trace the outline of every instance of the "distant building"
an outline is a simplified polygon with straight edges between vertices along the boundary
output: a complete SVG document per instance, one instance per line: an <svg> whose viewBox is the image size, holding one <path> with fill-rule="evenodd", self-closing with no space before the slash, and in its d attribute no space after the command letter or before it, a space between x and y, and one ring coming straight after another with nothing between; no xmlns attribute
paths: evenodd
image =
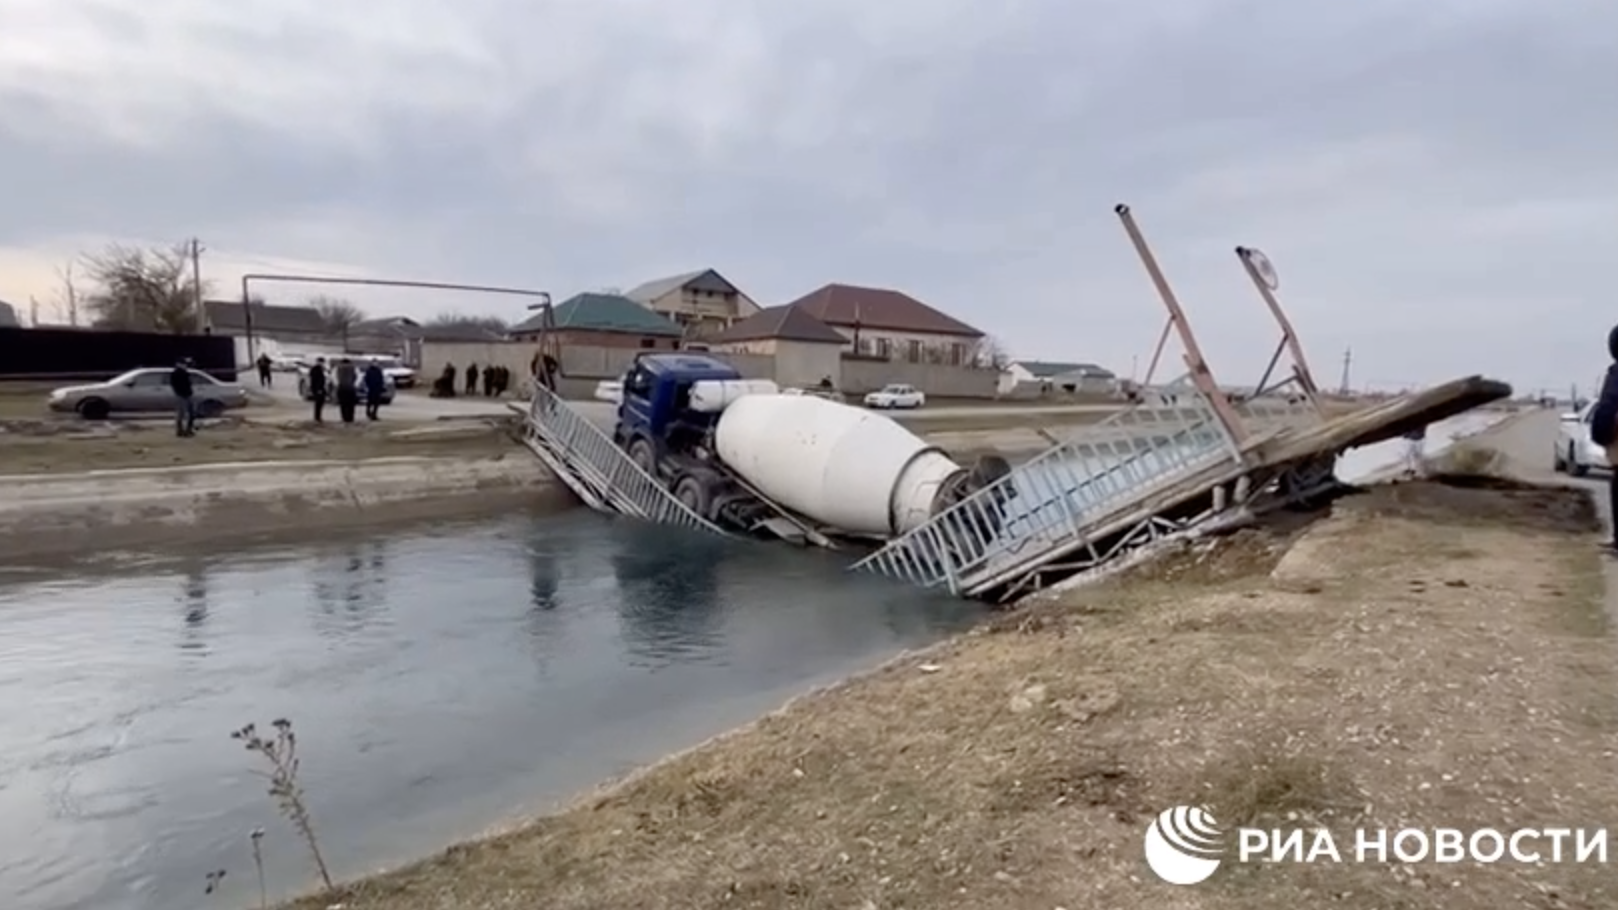
<svg viewBox="0 0 1618 910"><path fill-rule="evenodd" d="M841 377L841 357L848 340L839 332L804 311L786 305L761 310L725 329L702 339L712 351L768 355L775 357L775 381L784 386L811 387L828 378L835 386Z"/></svg>
<svg viewBox="0 0 1618 910"><path fill-rule="evenodd" d="M0 328L13 328L22 327L16 310L12 305L0 300Z"/></svg>
<svg viewBox="0 0 1618 910"><path fill-rule="evenodd" d="M985 333L900 291L835 284L829 284L788 304L790 308L803 312L838 331L845 339L845 351L865 357L901 362L969 366Z"/></svg>
<svg viewBox="0 0 1618 910"><path fill-rule="evenodd" d="M332 333L318 311L311 307L271 305L255 301L245 305L238 301L205 301L206 326L212 334L239 336L247 336L250 324L252 335L257 339L267 339L290 344L324 344L332 340Z"/></svg>
<svg viewBox="0 0 1618 910"><path fill-rule="evenodd" d="M680 325L634 300L621 295L585 291L553 306L553 335L561 345L632 348L650 350L673 350L678 348L684 332ZM520 341L537 340L543 328L543 312L538 312L509 331L510 338Z"/></svg>
<svg viewBox="0 0 1618 910"><path fill-rule="evenodd" d="M681 327L687 337L695 337L721 330L758 312L760 308L751 298L713 269L704 269L642 283L626 292L623 296L662 315Z"/></svg>
<svg viewBox="0 0 1618 910"><path fill-rule="evenodd" d="M998 388L1001 394L1009 393L1021 385L1037 385L1045 389L1070 393L1105 394L1117 390L1118 378L1113 372L1093 363L1078 363L1025 360L1011 362L1001 374Z"/></svg>
<svg viewBox="0 0 1618 910"><path fill-rule="evenodd" d="M355 352L398 355L405 364L420 368L422 352L421 346L424 341L489 343L508 340L507 334L486 326L473 324L425 325L409 317L396 316L359 321L347 330L347 347Z"/></svg>

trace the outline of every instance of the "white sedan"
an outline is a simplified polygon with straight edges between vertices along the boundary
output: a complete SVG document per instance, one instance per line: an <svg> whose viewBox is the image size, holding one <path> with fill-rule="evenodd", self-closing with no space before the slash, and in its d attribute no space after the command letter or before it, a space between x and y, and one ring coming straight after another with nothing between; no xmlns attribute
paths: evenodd
<svg viewBox="0 0 1618 910"><path fill-rule="evenodd" d="M867 394L863 400L866 407L888 409L899 408L921 408L925 403L925 395L919 390L907 384L890 384L877 391Z"/></svg>
<svg viewBox="0 0 1618 910"><path fill-rule="evenodd" d="M1553 458L1553 468L1559 472L1566 472L1574 476L1584 476L1592 469L1605 470L1609 468L1605 449L1591 441L1590 422L1595 405L1593 401L1577 412L1561 414Z"/></svg>

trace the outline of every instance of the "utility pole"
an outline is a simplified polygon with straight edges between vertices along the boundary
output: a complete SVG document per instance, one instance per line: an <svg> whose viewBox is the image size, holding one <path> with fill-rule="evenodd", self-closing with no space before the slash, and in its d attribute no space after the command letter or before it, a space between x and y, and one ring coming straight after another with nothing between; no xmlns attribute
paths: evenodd
<svg viewBox="0 0 1618 910"><path fill-rule="evenodd" d="M193 290L193 301L196 313L196 334L203 334L206 326L206 315L200 271L200 256L203 249L198 238L193 237L190 242L190 253L192 272Z"/></svg>
<svg viewBox="0 0 1618 910"><path fill-rule="evenodd" d="M39 311L40 309L38 301L34 296L30 295L29 300L29 322L31 327L35 328L39 327Z"/></svg>
<svg viewBox="0 0 1618 910"><path fill-rule="evenodd" d="M1345 396L1350 393L1350 375L1352 356L1352 352L1351 347L1345 349L1342 362L1342 371L1340 389L1340 394Z"/></svg>
<svg viewBox="0 0 1618 910"><path fill-rule="evenodd" d="M79 315L76 292L73 274L73 262L69 261L64 267L58 270L58 275L62 279L64 287L64 303L67 309L67 315L70 326L79 327Z"/></svg>

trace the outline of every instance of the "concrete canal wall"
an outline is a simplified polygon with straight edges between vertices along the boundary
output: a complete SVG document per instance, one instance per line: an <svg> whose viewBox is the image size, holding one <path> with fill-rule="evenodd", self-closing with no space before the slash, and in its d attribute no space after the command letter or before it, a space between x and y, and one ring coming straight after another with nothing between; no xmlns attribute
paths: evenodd
<svg viewBox="0 0 1618 910"><path fill-rule="evenodd" d="M92 556L107 548L300 530L320 530L462 514L521 504L561 506L570 500L555 479L529 453L515 448L509 455L477 459L398 457L351 461L304 460L215 464L178 468L111 470L53 475L0 476L0 551L9 557L49 554Z"/></svg>

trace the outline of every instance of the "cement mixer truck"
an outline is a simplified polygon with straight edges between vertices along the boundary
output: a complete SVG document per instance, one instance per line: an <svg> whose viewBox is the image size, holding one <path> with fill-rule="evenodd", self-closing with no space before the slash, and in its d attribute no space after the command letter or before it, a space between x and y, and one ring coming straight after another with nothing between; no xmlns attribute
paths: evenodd
<svg viewBox="0 0 1618 910"><path fill-rule="evenodd" d="M814 395L784 393L772 381L744 379L732 365L713 357L690 352L639 355L610 396L618 400L614 440L642 470L665 485L682 504L726 530L753 536L774 537L829 546L836 541L879 543L908 532L944 509L999 479L1011 470L1003 458L987 456L966 468L889 417Z"/></svg>

